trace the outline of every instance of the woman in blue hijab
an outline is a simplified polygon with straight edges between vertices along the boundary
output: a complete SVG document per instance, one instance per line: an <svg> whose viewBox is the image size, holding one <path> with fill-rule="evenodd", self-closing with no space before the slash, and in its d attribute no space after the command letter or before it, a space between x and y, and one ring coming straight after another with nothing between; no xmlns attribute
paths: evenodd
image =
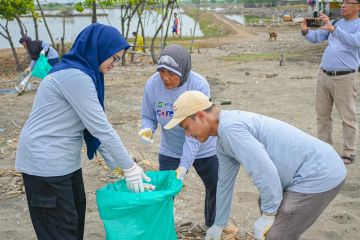
<svg viewBox="0 0 360 240"><path fill-rule="evenodd" d="M37 91L31 113L22 130L19 140L16 158L16 169L22 173L31 219L38 239L83 239L86 202L81 166L81 151L84 138L87 148L87 155L89 159L93 158L97 151L101 153L107 164L112 168L119 166L124 170L125 177L129 191L140 192L144 191L142 180L150 181L141 168L132 160L116 132L108 121L104 112L104 75L116 65L129 45L117 29L100 24L92 24L83 30L78 36L70 50L42 81Z"/></svg>

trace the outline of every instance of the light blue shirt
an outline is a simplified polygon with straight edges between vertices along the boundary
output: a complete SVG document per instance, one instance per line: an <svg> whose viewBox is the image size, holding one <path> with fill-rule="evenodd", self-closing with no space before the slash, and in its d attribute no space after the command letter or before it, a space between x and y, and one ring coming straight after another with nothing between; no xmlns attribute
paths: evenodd
<svg viewBox="0 0 360 240"><path fill-rule="evenodd" d="M325 30L321 29L313 30L309 30L305 37L310 42L315 43L319 43L328 40L328 45L325 50L323 54L320 66L323 69L331 71L357 70L360 65L360 19L358 18L353 20L348 21L344 19L338 20L335 25L336 29L331 33Z"/></svg>
<svg viewBox="0 0 360 240"><path fill-rule="evenodd" d="M186 91L191 90L196 90L210 96L210 90L208 82L198 73L191 71L187 81L182 86L172 89L166 89L162 81L158 72L153 75L147 82L144 91L142 103L142 128L151 128L154 133L159 123L161 130L161 140L159 153L163 155L175 158L180 158L180 166L185 167L187 170L192 165L195 159L209 157L215 155L216 151L215 147L216 143L216 138L212 137L209 140L202 144L196 140L190 137L186 137L184 131L185 130L178 126L166 131L163 127L172 119L173 113L173 104L180 95Z"/></svg>
<svg viewBox="0 0 360 240"><path fill-rule="evenodd" d="M119 166L124 169L132 167L134 163L122 143L116 132L108 121L100 103L99 103L95 86L90 76L76 69L66 69L50 74L42 80L35 97L31 113L21 132L17 149L15 166L18 171L32 175L45 177L58 176L62 176L78 170L81 166L81 151L83 144L83 131L86 127L91 134L99 139L101 143L99 150L110 167Z"/></svg>
<svg viewBox="0 0 360 240"><path fill-rule="evenodd" d="M276 213L282 201L284 190L310 194L325 192L335 187L345 179L346 170L342 161L334 149L326 143L284 122L268 117L252 113L240 111L220 111L219 118L217 149L217 154L219 161L219 177L217 189L217 203L215 224L222 227L226 226L230 213L231 204L235 181L241 164L253 181L259 192L261 199L261 210L266 213Z"/></svg>

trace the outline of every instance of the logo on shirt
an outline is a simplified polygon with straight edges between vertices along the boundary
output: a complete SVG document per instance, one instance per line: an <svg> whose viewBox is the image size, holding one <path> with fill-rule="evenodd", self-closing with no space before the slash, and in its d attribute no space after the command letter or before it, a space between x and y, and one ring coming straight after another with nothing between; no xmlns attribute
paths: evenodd
<svg viewBox="0 0 360 240"><path fill-rule="evenodd" d="M159 117L172 117L174 113L172 110L157 110L156 112Z"/></svg>
<svg viewBox="0 0 360 240"><path fill-rule="evenodd" d="M174 113L173 109L173 103L170 103L159 101L156 104L156 114L160 117L166 118L167 117L172 117Z"/></svg>

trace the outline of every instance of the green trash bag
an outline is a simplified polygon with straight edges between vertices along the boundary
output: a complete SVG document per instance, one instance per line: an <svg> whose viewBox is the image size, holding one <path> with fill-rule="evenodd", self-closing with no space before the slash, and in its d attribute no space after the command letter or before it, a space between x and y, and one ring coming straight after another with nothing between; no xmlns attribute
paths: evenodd
<svg viewBox="0 0 360 240"><path fill-rule="evenodd" d="M42 79L46 76L51 69L53 67L48 63L48 59L43 55L41 53L32 71L32 76Z"/></svg>
<svg viewBox="0 0 360 240"><path fill-rule="evenodd" d="M145 172L151 179L151 184L155 185L156 189L150 192L136 193L131 192L127 189L125 179L121 180L114 183L110 183L96 191L96 195L99 214L104 224L107 240L162 240L160 239L172 240L177 239L173 213L173 202L174 196L178 194L182 187L182 181L176 178L176 171L158 171L154 172Z"/></svg>

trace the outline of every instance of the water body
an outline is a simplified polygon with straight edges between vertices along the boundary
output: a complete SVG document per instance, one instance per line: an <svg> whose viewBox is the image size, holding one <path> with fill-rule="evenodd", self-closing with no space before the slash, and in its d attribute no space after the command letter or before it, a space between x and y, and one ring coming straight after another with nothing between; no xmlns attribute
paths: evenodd
<svg viewBox="0 0 360 240"><path fill-rule="evenodd" d="M243 25L246 25L246 20L244 15L225 15L226 18L233 20Z"/></svg>
<svg viewBox="0 0 360 240"><path fill-rule="evenodd" d="M72 17L67 17L65 23L65 42L73 42L79 32L87 26L91 24L91 16L76 16ZM142 16L142 20L145 26L145 35L148 37L152 37L161 21L161 16L154 12L148 11ZM121 9L104 9L108 16L98 16L98 22L104 24L114 26L121 31ZM191 36L195 23L194 19L183 13L182 10L177 11L180 24L180 31L182 36ZM51 32L56 42L60 42L60 38L62 37L63 27L62 17L47 17L46 19ZM21 36L19 27L16 21L8 22L12 39L16 48L21 46L18 41ZM35 34L33 21L31 17L23 17L21 19L28 30L28 35L33 38L35 38ZM37 24L39 24L39 39L50 43L50 38L42 21ZM138 19L136 15L131 22L129 34L136 30ZM9 48L10 46L7 40L0 35L0 48ZM200 37L204 35L198 24L194 36ZM173 17L172 15L168 33L171 38L172 35L172 28ZM46 14L58 14L60 11L45 11ZM97 13L104 13L103 9L98 9ZM91 9L85 9L85 13L90 13ZM5 23L4 19L0 19L1 24ZM165 35L165 28L162 33ZM77 13L75 10L73 13Z"/></svg>
<svg viewBox="0 0 360 240"><path fill-rule="evenodd" d="M210 11L219 12L225 10L225 8L221 7L200 7L200 10L203 11Z"/></svg>

